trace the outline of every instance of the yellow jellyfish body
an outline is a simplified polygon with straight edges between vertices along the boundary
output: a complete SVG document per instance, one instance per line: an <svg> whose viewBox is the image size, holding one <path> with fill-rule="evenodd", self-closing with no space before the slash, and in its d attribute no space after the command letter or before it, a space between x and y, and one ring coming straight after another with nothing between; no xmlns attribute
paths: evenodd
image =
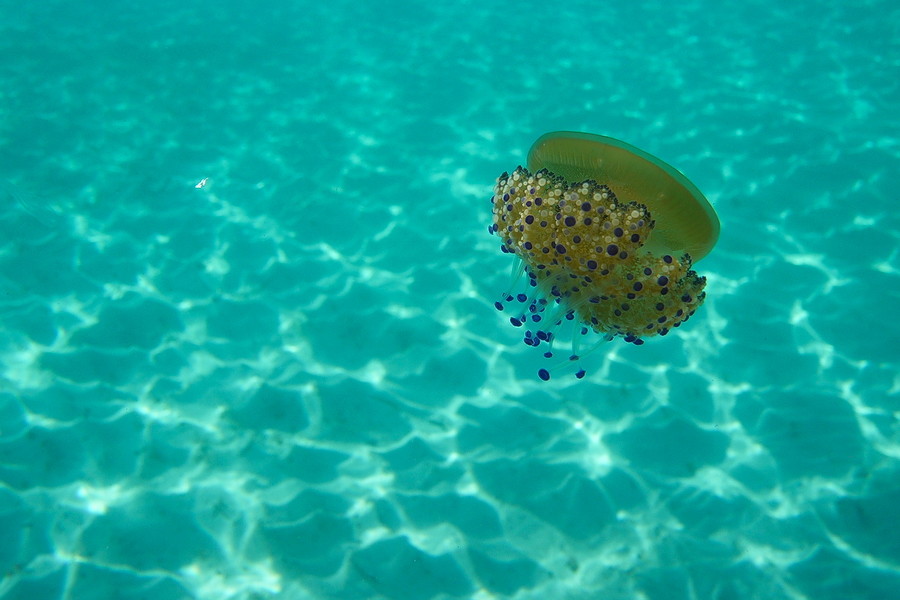
<svg viewBox="0 0 900 600"><path fill-rule="evenodd" d="M709 254L719 235L719 222L715 211L699 190L676 169L637 148L609 137L575 132L555 132L539 137L528 154L528 169L521 167L498 178L494 191L492 232L502 239L501 249L521 258L533 293L507 294L495 306L501 310L513 304L512 325L525 326L525 343L534 347L551 344L556 326L564 320L579 321L582 333L592 331L640 345L647 336L664 335L687 320L705 299L705 279L691 269L693 262ZM540 369L539 376L549 379L549 371Z"/></svg>

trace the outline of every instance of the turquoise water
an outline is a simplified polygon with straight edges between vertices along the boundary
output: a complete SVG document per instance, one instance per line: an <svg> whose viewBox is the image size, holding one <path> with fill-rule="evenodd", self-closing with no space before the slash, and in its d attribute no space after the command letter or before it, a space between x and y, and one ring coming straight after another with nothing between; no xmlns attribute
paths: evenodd
<svg viewBox="0 0 900 600"><path fill-rule="evenodd" d="M72 2L48 1L0 4L0 595L5 599L423 599L878 599L900 598L900 255L900 14L894 2L615 2L611 3L389 2ZM708 278L706 303L683 328L638 347L615 340L585 358L585 380L562 374L545 383L534 374L545 363L493 305L509 284L510 259L487 232L495 177L522 164L533 139L553 129L587 131L623 139L679 167L714 203L724 226L719 244L696 268Z"/></svg>

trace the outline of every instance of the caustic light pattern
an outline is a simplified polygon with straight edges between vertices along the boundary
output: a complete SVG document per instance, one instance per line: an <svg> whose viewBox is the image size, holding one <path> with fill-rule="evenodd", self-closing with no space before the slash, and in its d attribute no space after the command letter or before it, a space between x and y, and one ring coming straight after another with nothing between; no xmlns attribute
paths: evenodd
<svg viewBox="0 0 900 600"><path fill-rule="evenodd" d="M719 226L715 213L704 197L686 178L667 164L613 138L573 133L554 133L539 138L529 154L529 169L521 167L498 178L494 191L492 232L503 239L501 249L520 258L531 293L506 293L496 307L501 311L512 305L511 324L525 328L524 342L531 346L547 348L545 355L549 358L556 328L565 320L576 321L576 336L594 331L608 339L619 337L639 346L647 336L664 335L687 320L704 301L706 279L692 270L692 253L701 257L710 251L718 236ZM625 199L618 197L616 188L633 197ZM549 379L549 370L540 369L539 377ZM578 359L576 343L570 360ZM583 369L575 376L584 377Z"/></svg>

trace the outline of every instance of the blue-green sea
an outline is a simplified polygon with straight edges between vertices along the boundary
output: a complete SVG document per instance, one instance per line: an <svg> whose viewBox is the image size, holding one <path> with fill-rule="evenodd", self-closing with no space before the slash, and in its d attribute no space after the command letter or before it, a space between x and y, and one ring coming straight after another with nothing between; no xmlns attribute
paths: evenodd
<svg viewBox="0 0 900 600"><path fill-rule="evenodd" d="M4 600L369 600L890 600L900 598L900 8L896 1L473 1L22 1L0 0L0 597ZM496 177L525 163L530 144L547 131L591 132L623 140L675 166L705 194L722 220L718 245L694 267L707 281L705 303L686 324L639 346L617 339L600 344L578 362L588 374L580 381L564 363L546 383L535 374L549 363L493 305L517 285L500 238L488 232Z"/></svg>

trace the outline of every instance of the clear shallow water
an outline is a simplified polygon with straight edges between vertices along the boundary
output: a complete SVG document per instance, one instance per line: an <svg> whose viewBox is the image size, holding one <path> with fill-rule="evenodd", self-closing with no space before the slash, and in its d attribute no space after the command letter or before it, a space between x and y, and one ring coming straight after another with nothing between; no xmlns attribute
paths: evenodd
<svg viewBox="0 0 900 600"><path fill-rule="evenodd" d="M249 3L154 3L101 9L63 2L0 4L0 177L3 193L0 245L0 597L9 599L514 598L888 599L900 591L900 383L897 183L900 12L885 1L864 3L750 3L738 8L695 2L673 11L666 3L572 3L551 12L540 3L282 3L274 10ZM587 379L534 377L542 362L491 305L508 284L509 259L487 233L493 179L521 162L535 137L557 128L621 137L681 168L714 202L724 225L718 248L696 267L709 278L707 304L676 334L636 347L614 341L589 357Z"/></svg>

